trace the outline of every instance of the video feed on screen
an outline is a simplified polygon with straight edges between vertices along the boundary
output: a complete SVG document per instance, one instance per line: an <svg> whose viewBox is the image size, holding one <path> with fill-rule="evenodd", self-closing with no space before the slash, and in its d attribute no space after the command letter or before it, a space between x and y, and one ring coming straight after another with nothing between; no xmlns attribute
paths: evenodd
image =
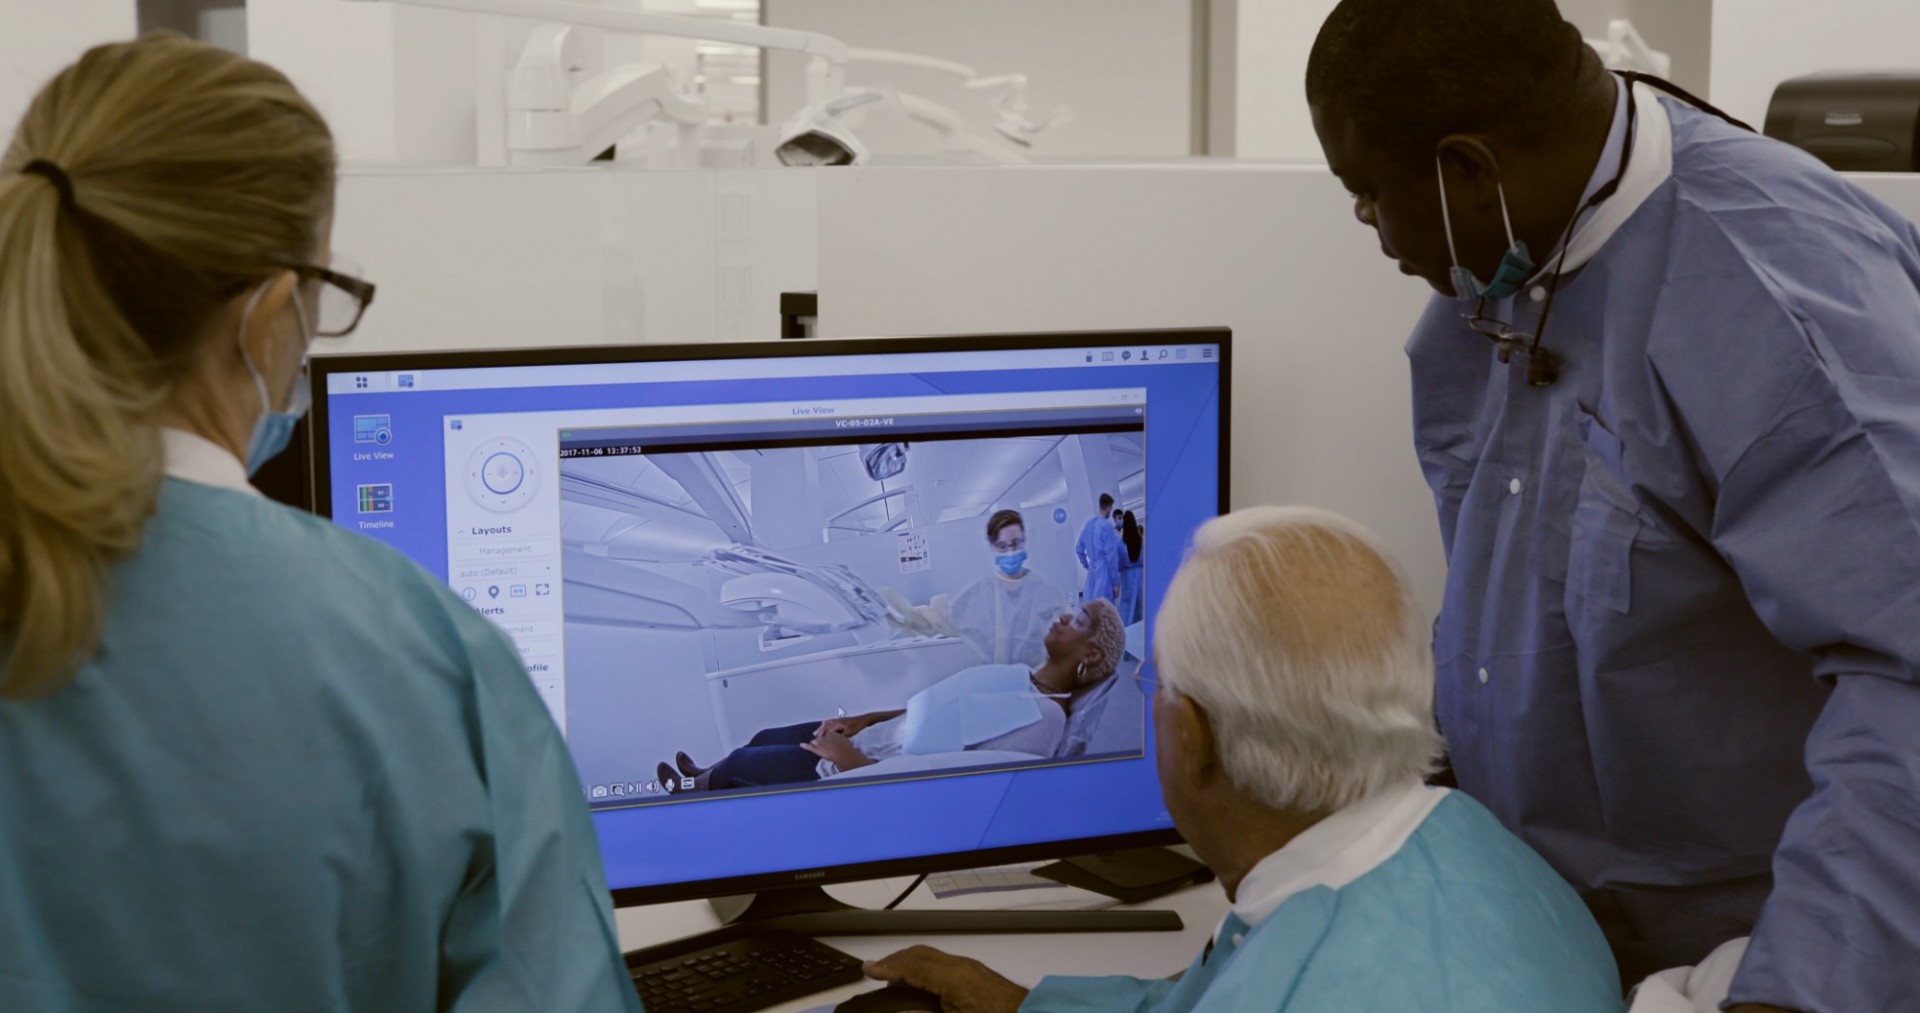
<svg viewBox="0 0 1920 1013"><path fill-rule="evenodd" d="M1141 757L1145 746L1145 698L1135 678L1142 656L1145 433L1138 415L1130 421L1002 431L853 433L800 440L738 435L680 444L614 428L562 430L559 466L569 742L592 806L601 807L712 802L771 793Z"/></svg>

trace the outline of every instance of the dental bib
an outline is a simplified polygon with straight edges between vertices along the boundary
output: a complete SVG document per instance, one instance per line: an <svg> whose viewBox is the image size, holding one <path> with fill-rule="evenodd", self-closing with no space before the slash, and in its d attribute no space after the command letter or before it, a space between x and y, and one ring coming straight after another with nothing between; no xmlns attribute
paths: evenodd
<svg viewBox="0 0 1920 1013"><path fill-rule="evenodd" d="M1040 720L1039 695L1031 683L1032 670L1023 665L980 665L961 671L913 695L906 704L902 733L902 752L917 755L954 752L1003 735Z"/></svg>

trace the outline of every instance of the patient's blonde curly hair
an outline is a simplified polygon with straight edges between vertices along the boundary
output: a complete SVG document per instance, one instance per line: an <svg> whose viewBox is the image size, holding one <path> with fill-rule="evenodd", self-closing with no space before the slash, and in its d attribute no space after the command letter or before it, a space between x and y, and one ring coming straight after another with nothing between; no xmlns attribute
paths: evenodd
<svg viewBox="0 0 1920 1013"><path fill-rule="evenodd" d="M1102 660L1098 666L1089 665L1081 668L1078 681L1081 686L1097 684L1112 675L1122 658L1126 645L1125 627L1115 606L1107 599L1095 599L1084 605L1093 622L1090 638L1091 644L1101 652Z"/></svg>

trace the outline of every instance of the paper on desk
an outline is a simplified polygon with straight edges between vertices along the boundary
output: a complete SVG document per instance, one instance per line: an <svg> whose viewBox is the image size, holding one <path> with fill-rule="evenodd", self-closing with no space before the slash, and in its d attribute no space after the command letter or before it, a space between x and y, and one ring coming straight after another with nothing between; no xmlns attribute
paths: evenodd
<svg viewBox="0 0 1920 1013"><path fill-rule="evenodd" d="M1031 875L1031 870L1044 863L1001 867L929 876L927 885L932 896L919 904L910 902L904 907L922 910L1096 910L1119 903L1112 898ZM1019 896L1009 897L1004 894L1017 891Z"/></svg>
<svg viewBox="0 0 1920 1013"><path fill-rule="evenodd" d="M1051 888L1057 889L1062 885L1057 882L1033 875L1031 871L1046 863L1028 863L929 875L925 885L935 897L941 899L969 894Z"/></svg>

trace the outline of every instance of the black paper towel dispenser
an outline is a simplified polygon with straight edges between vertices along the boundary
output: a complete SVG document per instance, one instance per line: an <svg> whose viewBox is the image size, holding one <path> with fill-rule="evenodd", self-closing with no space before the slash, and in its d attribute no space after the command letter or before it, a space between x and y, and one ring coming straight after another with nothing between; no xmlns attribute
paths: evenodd
<svg viewBox="0 0 1920 1013"><path fill-rule="evenodd" d="M1764 133L1804 149L1838 171L1920 172L1920 70L1873 72L1829 72L1798 77L1785 81L1775 89L1766 117Z"/></svg>

